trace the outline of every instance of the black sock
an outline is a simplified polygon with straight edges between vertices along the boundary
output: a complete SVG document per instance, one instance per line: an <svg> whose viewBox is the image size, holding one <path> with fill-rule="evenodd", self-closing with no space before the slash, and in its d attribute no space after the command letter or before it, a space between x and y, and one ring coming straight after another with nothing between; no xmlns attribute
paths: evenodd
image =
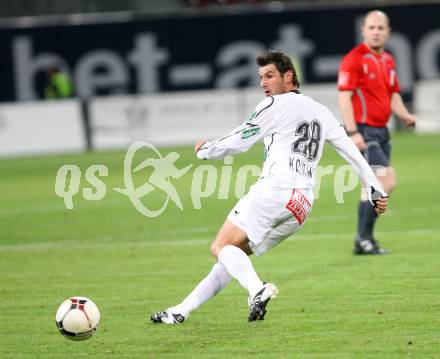
<svg viewBox="0 0 440 359"><path fill-rule="evenodd" d="M369 201L360 201L358 209L358 236L364 239L368 239L373 237L373 230L376 219L378 216L374 208Z"/></svg>

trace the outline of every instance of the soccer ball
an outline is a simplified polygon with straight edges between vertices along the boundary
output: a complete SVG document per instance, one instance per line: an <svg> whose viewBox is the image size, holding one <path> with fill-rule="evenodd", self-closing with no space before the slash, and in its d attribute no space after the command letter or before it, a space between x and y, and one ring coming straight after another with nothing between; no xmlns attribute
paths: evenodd
<svg viewBox="0 0 440 359"><path fill-rule="evenodd" d="M77 341L84 340L90 338L97 329L100 319L100 313L96 304L86 297L72 297L63 302L58 309L56 315L56 324L61 334L69 339Z"/></svg>

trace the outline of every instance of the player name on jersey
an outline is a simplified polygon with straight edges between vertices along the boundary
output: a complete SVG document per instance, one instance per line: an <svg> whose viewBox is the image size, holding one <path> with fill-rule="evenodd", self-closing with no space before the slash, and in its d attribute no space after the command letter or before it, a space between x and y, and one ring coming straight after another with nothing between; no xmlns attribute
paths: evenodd
<svg viewBox="0 0 440 359"><path fill-rule="evenodd" d="M289 160L289 169L300 175L304 176L310 179L314 178L313 177L314 168L306 163L300 159L295 157L290 157Z"/></svg>

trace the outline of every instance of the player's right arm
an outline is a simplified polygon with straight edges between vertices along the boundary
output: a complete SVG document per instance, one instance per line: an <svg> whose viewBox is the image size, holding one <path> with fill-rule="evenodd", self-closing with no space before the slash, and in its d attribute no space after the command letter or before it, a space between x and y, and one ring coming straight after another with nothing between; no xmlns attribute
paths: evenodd
<svg viewBox="0 0 440 359"><path fill-rule="evenodd" d="M197 153L202 146L204 144L208 141L204 139L201 139L197 141L194 147L194 150L196 154L197 154Z"/></svg>
<svg viewBox="0 0 440 359"><path fill-rule="evenodd" d="M229 155L246 151L258 141L268 135L272 129L274 101L274 97L268 97L259 103L252 114L245 123L231 131L231 133L216 140L212 141L199 140L195 146L196 156L200 159L221 159Z"/></svg>
<svg viewBox="0 0 440 359"><path fill-rule="evenodd" d="M338 98L338 103L341 115L344 122L345 129L350 136L353 142L360 151L364 150L366 146L362 135L358 131L355 119L352 99L354 92L357 87L360 68L360 61L351 53L344 57L341 63L338 74L338 87L339 91Z"/></svg>

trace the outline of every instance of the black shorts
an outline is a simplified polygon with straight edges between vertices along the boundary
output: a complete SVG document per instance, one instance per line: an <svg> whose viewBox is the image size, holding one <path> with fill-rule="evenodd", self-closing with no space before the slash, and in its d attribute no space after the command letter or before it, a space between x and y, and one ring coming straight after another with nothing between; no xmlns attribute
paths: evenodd
<svg viewBox="0 0 440 359"><path fill-rule="evenodd" d="M387 127L375 127L366 125L358 124L357 126L360 133L363 136L366 143L367 147L362 153L365 158L370 165L375 166L383 166L385 167L390 166L390 160L391 150L390 137L389 132Z"/></svg>

